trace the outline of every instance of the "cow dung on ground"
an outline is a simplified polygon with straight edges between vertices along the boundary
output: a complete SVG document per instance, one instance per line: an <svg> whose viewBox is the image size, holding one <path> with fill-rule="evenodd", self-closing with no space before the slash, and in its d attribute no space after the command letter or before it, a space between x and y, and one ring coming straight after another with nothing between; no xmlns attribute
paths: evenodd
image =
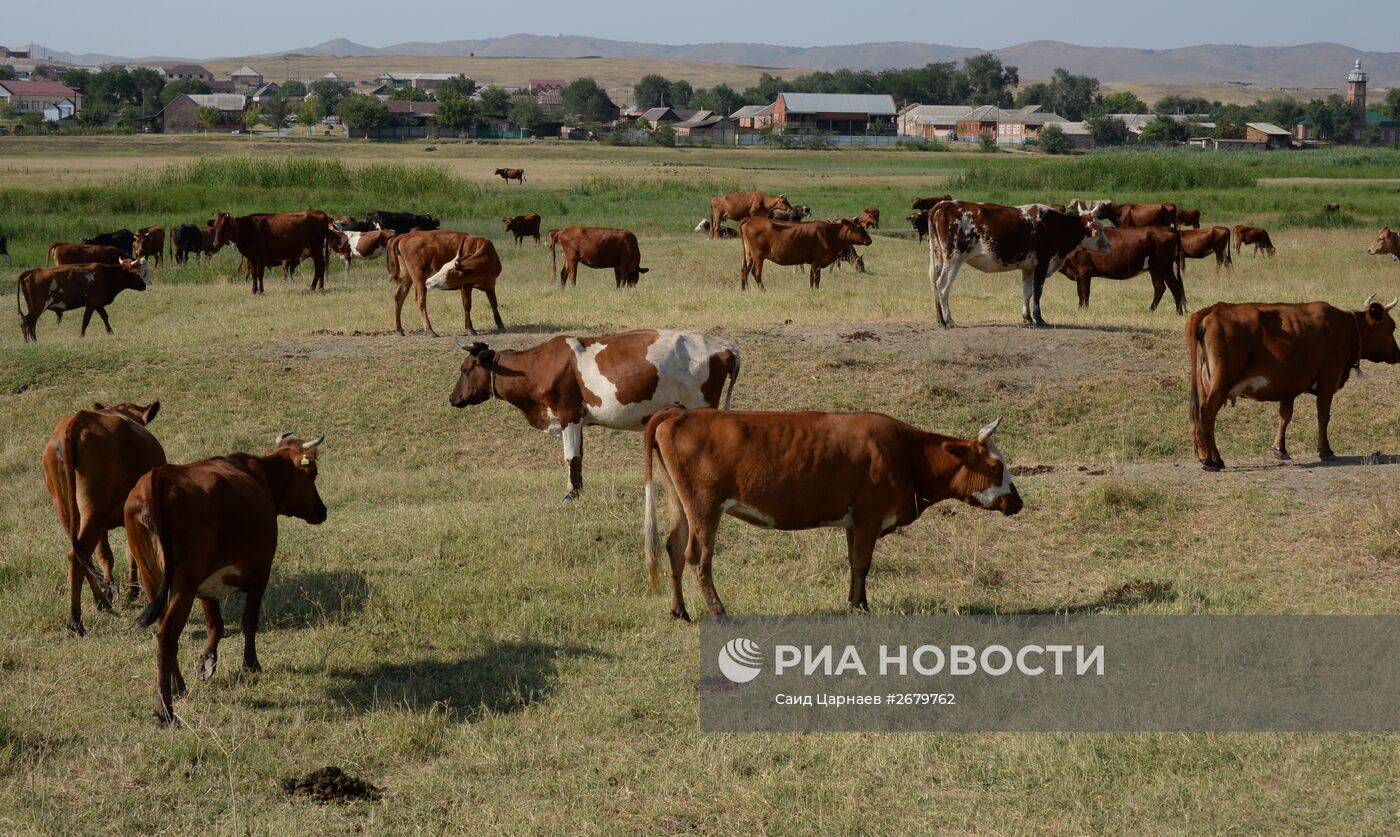
<svg viewBox="0 0 1400 837"><path fill-rule="evenodd" d="M382 790L374 785L354 776L345 773L336 766L328 766L310 772L303 779L291 778L283 780L282 787L288 794L304 794L321 804L332 803L345 803L356 800L376 801L381 798Z"/></svg>

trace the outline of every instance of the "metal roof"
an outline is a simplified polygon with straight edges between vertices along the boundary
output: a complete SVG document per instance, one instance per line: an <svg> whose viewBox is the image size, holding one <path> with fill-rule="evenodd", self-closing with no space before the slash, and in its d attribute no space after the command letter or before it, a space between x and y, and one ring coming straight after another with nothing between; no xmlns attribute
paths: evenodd
<svg viewBox="0 0 1400 837"><path fill-rule="evenodd" d="M897 112L892 96L885 94L835 94L789 93L779 93L788 112L797 113L862 113L879 116L895 116Z"/></svg>
<svg viewBox="0 0 1400 837"><path fill-rule="evenodd" d="M962 118L968 121L999 121L1005 117L1007 113L998 107L993 105L986 105L975 108Z"/></svg>
<svg viewBox="0 0 1400 837"><path fill-rule="evenodd" d="M245 64L242 68L235 72L230 74L231 78L250 76L256 76L261 77L260 73Z"/></svg>
<svg viewBox="0 0 1400 837"><path fill-rule="evenodd" d="M79 94L74 89L59 82L31 80L6 80L0 81L0 85L14 95L53 96L75 96Z"/></svg>
<svg viewBox="0 0 1400 837"><path fill-rule="evenodd" d="M730 115L730 118L736 119L747 118L751 118L758 114L765 106L759 105L749 105L740 108Z"/></svg>
<svg viewBox="0 0 1400 837"><path fill-rule="evenodd" d="M1272 135L1291 136L1291 132L1271 123L1261 122L1251 122L1246 124L1248 128L1253 129L1265 134Z"/></svg>
<svg viewBox="0 0 1400 837"><path fill-rule="evenodd" d="M929 124L952 124L970 113L973 109L969 106L959 105L916 105L905 111L903 118L916 123Z"/></svg>
<svg viewBox="0 0 1400 837"><path fill-rule="evenodd" d="M223 111L241 111L245 108L246 97L240 94L216 93L218 94L184 94L199 107L213 107Z"/></svg>

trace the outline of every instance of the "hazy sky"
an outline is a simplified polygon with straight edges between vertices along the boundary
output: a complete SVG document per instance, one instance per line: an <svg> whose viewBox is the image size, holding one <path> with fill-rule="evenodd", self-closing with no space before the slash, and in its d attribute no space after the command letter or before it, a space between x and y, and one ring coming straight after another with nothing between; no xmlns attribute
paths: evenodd
<svg viewBox="0 0 1400 837"><path fill-rule="evenodd" d="M1013 0L994 3L822 0L787 2L673 2L633 0L526 0L522 2L421 0L401 4L355 0L327 3L245 0L234 3L73 0L9 2L0 24L0 43L13 47L35 42L59 50L129 56L172 56L202 58L258 54L309 46L341 36L376 48L404 41L476 39L526 32L543 35L566 34L671 44L734 41L806 46L900 40L991 48L1032 40L1056 40L1088 45L1160 49L1204 43L1272 46L1331 40L1366 50L1400 51L1400 0L1353 0L1333 6L1309 0L1172 0L1168 3Z"/></svg>

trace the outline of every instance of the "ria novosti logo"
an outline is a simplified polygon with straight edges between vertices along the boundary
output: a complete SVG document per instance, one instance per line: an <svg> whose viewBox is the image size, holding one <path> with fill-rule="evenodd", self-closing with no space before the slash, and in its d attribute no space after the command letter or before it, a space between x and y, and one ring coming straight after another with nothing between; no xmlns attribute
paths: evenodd
<svg viewBox="0 0 1400 837"><path fill-rule="evenodd" d="M732 682L741 684L750 682L761 673L763 660L758 644L746 638L734 638L723 645L718 656L718 665L722 674Z"/></svg>

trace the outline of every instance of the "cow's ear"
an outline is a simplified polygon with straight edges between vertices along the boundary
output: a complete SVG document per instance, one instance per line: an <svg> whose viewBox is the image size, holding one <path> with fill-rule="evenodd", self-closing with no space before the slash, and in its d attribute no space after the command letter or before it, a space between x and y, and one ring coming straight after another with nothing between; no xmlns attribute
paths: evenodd
<svg viewBox="0 0 1400 837"><path fill-rule="evenodd" d="M158 399L145 408L142 416L143 424L147 425L153 421L159 411L161 405Z"/></svg>
<svg viewBox="0 0 1400 837"><path fill-rule="evenodd" d="M496 359L497 355L496 351L486 348L476 355L477 359L481 364L486 365L493 364Z"/></svg>
<svg viewBox="0 0 1400 837"><path fill-rule="evenodd" d="M1373 322L1379 322L1384 318L1386 311L1385 307L1381 303L1373 302L1367 307L1367 318Z"/></svg>
<svg viewBox="0 0 1400 837"><path fill-rule="evenodd" d="M94 410L102 410L106 409L105 405L99 402L94 402L93 407Z"/></svg>
<svg viewBox="0 0 1400 837"><path fill-rule="evenodd" d="M958 441L954 442L946 442L943 447L948 453L960 461L964 461L970 458L973 453L972 446L965 442Z"/></svg>

